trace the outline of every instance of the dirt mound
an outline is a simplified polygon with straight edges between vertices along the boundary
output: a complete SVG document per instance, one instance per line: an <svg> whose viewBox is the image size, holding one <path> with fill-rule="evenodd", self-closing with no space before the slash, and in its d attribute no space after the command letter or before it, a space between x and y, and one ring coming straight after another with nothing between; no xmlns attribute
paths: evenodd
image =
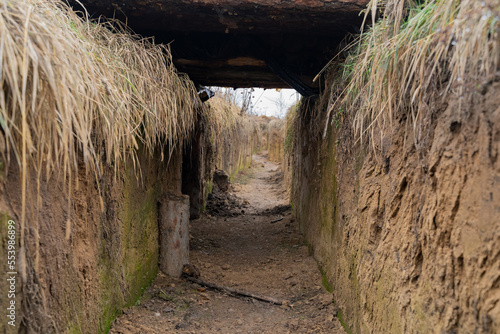
<svg viewBox="0 0 500 334"><path fill-rule="evenodd" d="M206 212L208 215L218 217L231 217L238 216L245 213L245 209L249 206L248 201L243 200L238 197L230 192L222 192L214 183L214 186L211 194L209 194L207 201Z"/></svg>
<svg viewBox="0 0 500 334"><path fill-rule="evenodd" d="M216 170L214 173L213 177L213 181L214 183L221 191L226 192L229 188L230 181L229 180L229 175L223 170Z"/></svg>

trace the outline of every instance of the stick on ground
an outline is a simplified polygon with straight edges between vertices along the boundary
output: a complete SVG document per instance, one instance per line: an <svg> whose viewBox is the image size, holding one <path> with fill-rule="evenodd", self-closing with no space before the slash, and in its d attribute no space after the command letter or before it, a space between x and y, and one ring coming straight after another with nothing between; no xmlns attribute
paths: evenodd
<svg viewBox="0 0 500 334"><path fill-rule="evenodd" d="M221 286L213 283L203 281L199 279L192 277L187 277L187 280L212 289L223 291L227 292L231 294L243 296L248 297L278 305L287 305L288 301L265 296L237 289L226 287Z"/></svg>
<svg viewBox="0 0 500 334"><path fill-rule="evenodd" d="M279 218L274 220L270 222L272 224L280 221L284 219L285 218L281 217Z"/></svg>

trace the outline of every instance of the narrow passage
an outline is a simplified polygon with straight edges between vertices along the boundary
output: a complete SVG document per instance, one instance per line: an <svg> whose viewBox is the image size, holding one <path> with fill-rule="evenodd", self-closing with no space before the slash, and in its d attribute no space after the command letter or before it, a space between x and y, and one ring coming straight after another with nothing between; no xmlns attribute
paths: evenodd
<svg viewBox="0 0 500 334"><path fill-rule="evenodd" d="M239 173L227 193L214 192L206 212L200 219L191 221L190 230L191 263L198 268L201 274L200 279L219 285L288 301L288 305L279 306L249 298L229 294L209 289L183 279L173 279L160 273L137 305L128 309L114 322L111 333L346 333L336 317L337 310L330 294L322 285L322 278L314 259L308 255L308 250L291 215L288 199L282 183L283 177L280 166L267 160L264 152L260 155L254 155L251 167Z"/></svg>

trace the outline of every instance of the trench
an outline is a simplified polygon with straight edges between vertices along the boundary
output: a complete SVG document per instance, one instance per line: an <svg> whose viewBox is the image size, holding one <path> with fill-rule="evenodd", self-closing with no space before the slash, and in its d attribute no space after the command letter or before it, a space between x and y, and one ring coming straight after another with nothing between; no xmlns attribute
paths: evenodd
<svg viewBox="0 0 500 334"><path fill-rule="evenodd" d="M500 8L498 0L376 0L163 0L81 1L7 0L0 3L0 305L0 333L500 333L500 151ZM282 119L252 115L251 104L235 105L236 98L222 89L212 97L212 86L293 88L303 96ZM183 246L190 245L175 266L164 265L181 257L167 253L164 243L185 222Z"/></svg>
<svg viewBox="0 0 500 334"><path fill-rule="evenodd" d="M267 160L267 150L253 155L251 165L237 174L226 192L215 189L209 198L205 213L190 222L190 264L199 269L199 280L272 298L285 303L279 305L252 298L215 290L189 281L184 278L173 278L160 273L135 306L129 308L113 323L110 333L293 333L346 333L336 316L337 309L332 296L322 284L322 276L305 243L297 223L291 214L288 192L283 183L283 173L281 164Z"/></svg>

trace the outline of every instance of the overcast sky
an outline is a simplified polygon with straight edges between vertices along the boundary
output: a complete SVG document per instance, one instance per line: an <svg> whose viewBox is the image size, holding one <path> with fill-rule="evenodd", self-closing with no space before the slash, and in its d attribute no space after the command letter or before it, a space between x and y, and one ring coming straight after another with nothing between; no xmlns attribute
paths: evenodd
<svg viewBox="0 0 500 334"><path fill-rule="evenodd" d="M262 115L280 117L284 117L288 109L293 105L297 103L301 96L293 89L280 89L282 90L270 89L254 88L252 93L252 112L258 115ZM237 99L237 103L241 104L241 97L246 89L236 89L233 93Z"/></svg>
<svg viewBox="0 0 500 334"><path fill-rule="evenodd" d="M282 89L278 91L274 89L269 89L265 90L261 88L255 88L252 97L253 111L259 115L273 116L277 117L281 116L282 117L286 114L287 110L296 103L300 99L300 95L293 89Z"/></svg>

